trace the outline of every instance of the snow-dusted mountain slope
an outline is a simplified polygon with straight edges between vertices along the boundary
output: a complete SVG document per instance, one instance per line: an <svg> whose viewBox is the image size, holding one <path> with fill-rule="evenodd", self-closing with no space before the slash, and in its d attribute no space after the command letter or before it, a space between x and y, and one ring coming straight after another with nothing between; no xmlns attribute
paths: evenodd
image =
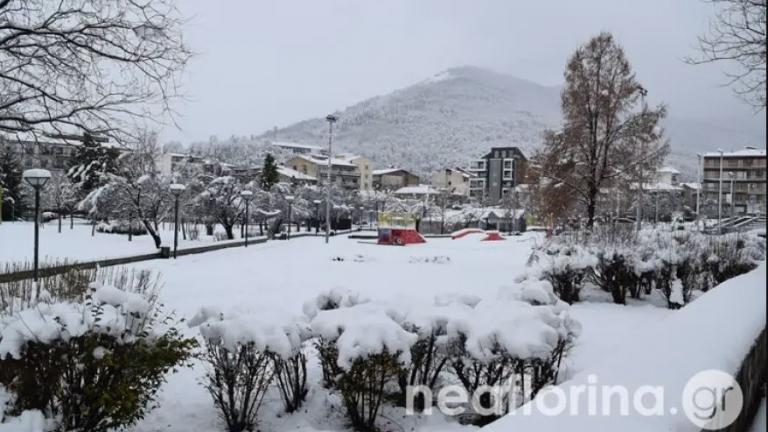
<svg viewBox="0 0 768 432"><path fill-rule="evenodd" d="M335 143L341 151L358 153L371 158L377 167L397 166L412 169L423 175L443 167L463 166L493 146L518 145L528 155L540 144L542 131L548 127L556 127L560 121L560 87L549 87L503 74L475 67L460 67L447 70L417 84L355 104L338 113L339 121L335 128ZM682 119L675 115L674 107L670 107L670 116L664 124L672 143L672 154L669 162L679 166L684 174L695 174L695 153L720 148L739 148L745 145L765 145L765 123L757 119ZM327 144L327 124L322 116L265 133L257 140L272 139L322 145Z"/></svg>

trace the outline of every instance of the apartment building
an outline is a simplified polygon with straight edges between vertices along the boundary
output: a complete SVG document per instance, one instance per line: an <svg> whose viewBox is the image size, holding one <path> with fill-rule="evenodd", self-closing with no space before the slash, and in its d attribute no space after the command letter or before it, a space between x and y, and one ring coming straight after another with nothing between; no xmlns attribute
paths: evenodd
<svg viewBox="0 0 768 432"><path fill-rule="evenodd" d="M466 197L470 197L470 181L473 176L469 171L459 168L445 168L433 174L431 178L431 185L438 189L447 190L456 195Z"/></svg>
<svg viewBox="0 0 768 432"><path fill-rule="evenodd" d="M420 184L420 177L417 175L407 170L398 168L389 168L387 169L372 170L372 176L373 188L379 190L395 190L409 186L415 186Z"/></svg>
<svg viewBox="0 0 768 432"><path fill-rule="evenodd" d="M83 145L84 139L83 135L53 135L40 137L26 136L6 136L0 135L0 148L6 151L10 151L18 156L23 169L38 168L46 169L55 174L64 174L72 164L71 160L79 146ZM108 146L108 139L104 137L91 137L93 141L98 144Z"/></svg>
<svg viewBox="0 0 768 432"><path fill-rule="evenodd" d="M717 215L717 205L719 194L722 194L722 204L723 212L727 215L732 213L736 215L751 214L764 214L766 210L766 150L752 147L747 147L741 150L726 152L710 152L703 155L703 179L701 192L704 205L703 211L711 216Z"/></svg>
<svg viewBox="0 0 768 432"><path fill-rule="evenodd" d="M196 170L203 173L218 176L232 175L237 177L249 175L241 170L236 172L235 167L230 164L222 163L191 154L175 153L165 153L158 156L155 161L155 167L157 172L162 175L169 175L186 170Z"/></svg>
<svg viewBox="0 0 768 432"><path fill-rule="evenodd" d="M493 147L488 153L481 158L471 163L467 171L473 175L469 180L469 194L472 199L482 200L492 205L498 204L501 199L512 192L516 186L524 182L527 160L518 147Z"/></svg>
<svg viewBox="0 0 768 432"><path fill-rule="evenodd" d="M331 182L347 190L367 191L372 189L372 171L370 161L365 157L354 155L336 155L331 160ZM302 174L316 178L321 185L328 180L328 160L327 156L300 154L289 158L284 165Z"/></svg>

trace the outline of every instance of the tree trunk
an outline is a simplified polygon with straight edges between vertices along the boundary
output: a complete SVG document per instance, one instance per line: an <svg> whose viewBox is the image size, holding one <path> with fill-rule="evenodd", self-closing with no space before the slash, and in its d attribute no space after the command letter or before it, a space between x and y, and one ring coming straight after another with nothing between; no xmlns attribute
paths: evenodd
<svg viewBox="0 0 768 432"><path fill-rule="evenodd" d="M596 208L596 204L598 192L598 188L594 186L590 186L588 191L587 212L587 223L586 228L590 231L593 227L595 219Z"/></svg>
<svg viewBox="0 0 768 432"><path fill-rule="evenodd" d="M58 214L58 233L61 233L62 231L62 217L60 211Z"/></svg>
<svg viewBox="0 0 768 432"><path fill-rule="evenodd" d="M225 230L226 235L228 240L230 240L234 239L234 232L233 234L234 225L230 224L222 224Z"/></svg>
<svg viewBox="0 0 768 432"><path fill-rule="evenodd" d="M161 246L161 238L157 231L154 227L151 221L144 219L142 219L142 223L143 223L148 233L149 233L153 240L156 248L160 248Z"/></svg>
<svg viewBox="0 0 768 432"><path fill-rule="evenodd" d="M213 236L214 234L214 225L212 224L205 224L205 229L207 237L208 236Z"/></svg>
<svg viewBox="0 0 768 432"><path fill-rule="evenodd" d="M70 229L72 230L74 226L74 212L71 212L70 215Z"/></svg>

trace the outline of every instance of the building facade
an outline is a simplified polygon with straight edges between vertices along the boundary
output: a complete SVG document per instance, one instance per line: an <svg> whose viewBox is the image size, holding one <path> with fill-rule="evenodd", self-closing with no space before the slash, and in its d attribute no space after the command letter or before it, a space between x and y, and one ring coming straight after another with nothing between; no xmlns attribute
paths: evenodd
<svg viewBox="0 0 768 432"><path fill-rule="evenodd" d="M498 204L504 197L512 192L516 186L524 182L527 160L518 147L493 147L490 152L481 158L471 163L468 172L474 175L469 179L469 193L471 198L484 201L491 205Z"/></svg>
<svg viewBox="0 0 768 432"><path fill-rule="evenodd" d="M703 161L703 178L701 194L704 202L703 211L712 216L716 216L718 199L722 194L722 207L724 215L766 214L766 150L748 147L742 150L727 152L712 152L704 154Z"/></svg>
<svg viewBox="0 0 768 432"><path fill-rule="evenodd" d="M387 169L373 170L372 173L372 178L373 188L379 190L395 190L409 186L415 186L420 184L420 177L404 169L392 168Z"/></svg>
<svg viewBox="0 0 768 432"><path fill-rule="evenodd" d="M80 135L69 135L47 136L38 139L33 137L21 138L0 135L0 147L5 151L11 151L19 158L23 169L40 168L46 169L55 174L64 174L72 164L72 158L76 154L77 148L83 144L85 138ZM103 137L91 137L93 141L102 145L108 145L108 139Z"/></svg>
<svg viewBox="0 0 768 432"><path fill-rule="evenodd" d="M324 153L323 148L319 146L313 145L290 142L280 141L271 141L270 145L292 154L320 155Z"/></svg>
<svg viewBox="0 0 768 432"><path fill-rule="evenodd" d="M469 171L459 168L446 168L434 173L431 178L431 183L434 188L447 190L456 195L460 195L466 197L470 197L470 181L473 176Z"/></svg>
<svg viewBox="0 0 768 432"><path fill-rule="evenodd" d="M359 156L347 155L332 157L330 177L331 182L336 184L343 189L363 191L372 189L372 171L370 163L367 158ZM293 170L305 175L316 178L319 184L324 184L328 178L328 157L317 155L306 155L302 154L289 158L284 165Z"/></svg>

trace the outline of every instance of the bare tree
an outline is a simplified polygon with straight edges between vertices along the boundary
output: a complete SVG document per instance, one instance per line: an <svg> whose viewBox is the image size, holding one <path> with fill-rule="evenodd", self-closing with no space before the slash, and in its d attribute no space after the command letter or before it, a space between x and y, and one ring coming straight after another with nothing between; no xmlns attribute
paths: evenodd
<svg viewBox="0 0 768 432"><path fill-rule="evenodd" d="M86 133L109 136L123 143L129 135L132 121L161 119L157 111L171 112L170 101L180 96L178 78L191 54L181 38L181 18L172 0L0 0L0 131L12 133Z"/></svg>
<svg viewBox="0 0 768 432"><path fill-rule="evenodd" d="M650 110L644 102L645 90L638 82L621 46L617 44L610 33L601 33L576 51L569 60L565 72L565 86L561 98L564 126L562 131L546 133L543 148L535 155L532 169L538 169L541 177L548 180L550 187L566 187L574 193L585 206L588 229L594 225L600 191L614 179L619 178L645 156L640 149L647 143L659 141L663 132L658 126L659 122L667 114L664 105ZM635 109L642 101L641 110Z"/></svg>
<svg viewBox="0 0 768 432"><path fill-rule="evenodd" d="M737 63L737 70L725 73L729 80L728 84L733 86L735 93L759 110L766 107L766 58L768 52L766 46L766 14L767 4L766 0L705 0L718 8L715 17L711 20L708 33L697 38L701 57L686 59L690 64L697 64L724 61Z"/></svg>

